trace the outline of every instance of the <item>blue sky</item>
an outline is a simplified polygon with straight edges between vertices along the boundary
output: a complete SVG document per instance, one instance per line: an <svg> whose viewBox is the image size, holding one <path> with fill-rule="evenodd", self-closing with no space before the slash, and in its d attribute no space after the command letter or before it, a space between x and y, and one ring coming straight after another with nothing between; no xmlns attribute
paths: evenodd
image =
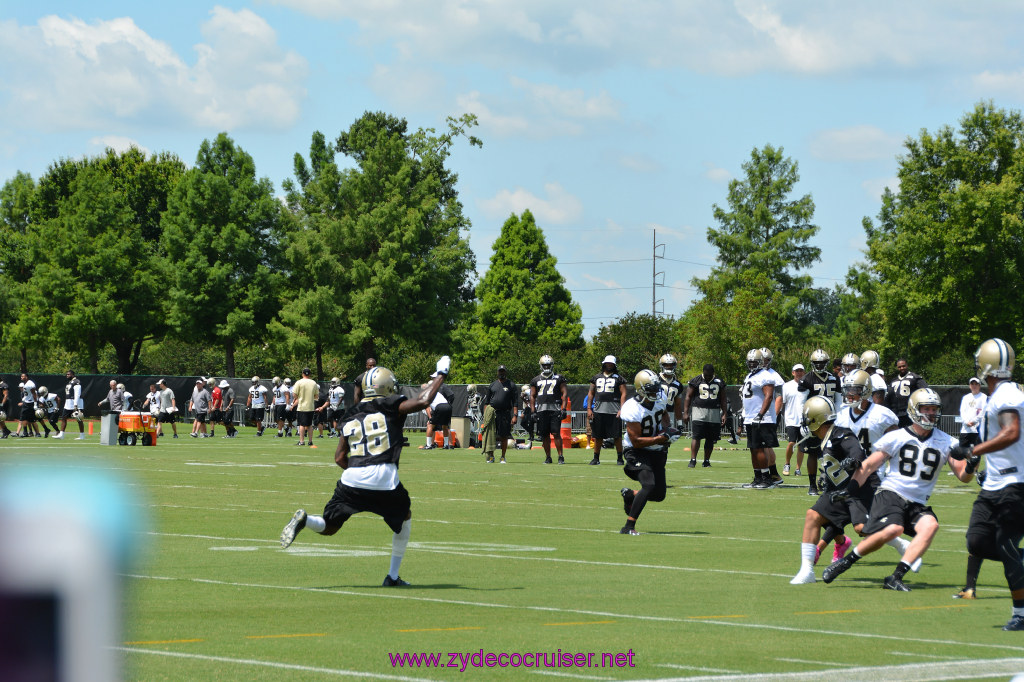
<svg viewBox="0 0 1024 682"><path fill-rule="evenodd" d="M476 113L485 147L456 146L450 164L460 175L459 193L472 223L470 239L482 275L501 225L511 213L532 209L583 315L588 337L602 324L631 311L651 311L652 235L663 245L664 311L677 316L690 304L690 278L707 274L715 255L704 239L714 204L724 205L728 185L755 146L780 145L801 167L797 193L813 195L823 258L808 271L826 286L842 279L848 266L862 257L862 217L877 215L882 188L896 185L897 156L906 137L953 124L981 98L1010 109L1024 109L1024 65L1020 35L1024 6L1011 2L759 2L754 0L654 2L495 0L484 2L384 0L265 0L218 3L184 0L174 3L54 2L6 4L0 11L0 181L20 170L38 177L55 158L100 154L106 145L173 152L191 165L201 141L225 130L255 158L258 172L279 186L292 172L293 153L306 152L315 129L333 139L366 110L381 110L406 118L412 127L443 127L445 116Z"/></svg>

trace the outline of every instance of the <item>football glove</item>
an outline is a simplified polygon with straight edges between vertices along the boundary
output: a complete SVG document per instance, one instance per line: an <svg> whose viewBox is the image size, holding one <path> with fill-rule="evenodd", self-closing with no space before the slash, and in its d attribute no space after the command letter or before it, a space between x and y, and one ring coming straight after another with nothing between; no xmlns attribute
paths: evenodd
<svg viewBox="0 0 1024 682"><path fill-rule="evenodd" d="M451 358L447 355L443 355L438 361L436 365L436 371L438 374L447 376L449 374L451 363Z"/></svg>
<svg viewBox="0 0 1024 682"><path fill-rule="evenodd" d="M663 432L668 436L670 443L674 443L682 437L682 433L677 429L673 427L670 427Z"/></svg>
<svg viewBox="0 0 1024 682"><path fill-rule="evenodd" d="M847 457L840 463L840 467L849 473L853 472L857 469L859 464L857 460L851 457Z"/></svg>
<svg viewBox="0 0 1024 682"><path fill-rule="evenodd" d="M981 456L971 454L966 460L965 473L969 474L973 474L976 470L981 460Z"/></svg>
<svg viewBox="0 0 1024 682"><path fill-rule="evenodd" d="M830 493L829 494L831 502L836 504L848 501L851 496L848 490L844 488L840 490L835 490Z"/></svg>
<svg viewBox="0 0 1024 682"><path fill-rule="evenodd" d="M971 445L964 446L964 445L957 444L950 449L949 454L949 458L957 460L964 460L973 456L973 446Z"/></svg>
<svg viewBox="0 0 1024 682"><path fill-rule="evenodd" d="M975 477L977 482L979 486L983 486L985 479L987 475L987 470L977 472Z"/></svg>
<svg viewBox="0 0 1024 682"><path fill-rule="evenodd" d="M761 424L763 417L760 415L755 415L755 416L751 418L751 425Z"/></svg>

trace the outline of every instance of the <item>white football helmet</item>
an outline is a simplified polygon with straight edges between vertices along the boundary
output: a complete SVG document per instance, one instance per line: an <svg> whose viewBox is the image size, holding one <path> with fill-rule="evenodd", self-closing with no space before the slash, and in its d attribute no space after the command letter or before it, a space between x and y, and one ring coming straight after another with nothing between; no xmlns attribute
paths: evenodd
<svg viewBox="0 0 1024 682"><path fill-rule="evenodd" d="M656 374L652 371L648 369L643 369L635 375L634 385L638 398L643 402L652 402L657 399L661 391L661 384Z"/></svg>
<svg viewBox="0 0 1024 682"><path fill-rule="evenodd" d="M844 403L851 404L859 402L864 398L865 394L870 394L871 390L871 377L866 371L858 369L844 376L843 381L843 387Z"/></svg>
<svg viewBox="0 0 1024 682"><path fill-rule="evenodd" d="M48 388L45 386L40 386L37 391L37 392L40 397L44 397L48 395Z"/></svg>
<svg viewBox="0 0 1024 682"><path fill-rule="evenodd" d="M985 382L988 376L1000 379L1007 379L1011 377L1015 362L1015 353L1013 348L1003 340L996 338L992 338L982 343L975 354L975 365L976 375L980 381Z"/></svg>
<svg viewBox="0 0 1024 682"><path fill-rule="evenodd" d="M842 357L841 365L845 376L851 374L860 368L860 358L854 353L848 353Z"/></svg>
<svg viewBox="0 0 1024 682"><path fill-rule="evenodd" d="M752 349L747 353L746 360L747 369L752 372L762 368L764 366L763 361L763 352L759 349Z"/></svg>
<svg viewBox="0 0 1024 682"><path fill-rule="evenodd" d="M771 350L766 347L760 349L762 354L763 364L763 368L768 368L771 366L773 359L773 354Z"/></svg>
<svg viewBox="0 0 1024 682"><path fill-rule="evenodd" d="M541 369L541 375L546 378L550 378L553 374L553 358L549 355L543 355L539 360L539 365Z"/></svg>
<svg viewBox="0 0 1024 682"><path fill-rule="evenodd" d="M285 378L284 381L284 385L287 386L291 386L292 382L290 378Z"/></svg>
<svg viewBox="0 0 1024 682"><path fill-rule="evenodd" d="M677 366L677 361L674 355L670 353L667 353L662 355L659 361L661 372L666 378L670 378L674 377Z"/></svg>
<svg viewBox="0 0 1024 682"><path fill-rule="evenodd" d="M340 384L340 379L337 377L332 377L330 384L331 388L335 388L336 387Z"/></svg>
<svg viewBox="0 0 1024 682"><path fill-rule="evenodd" d="M922 388L914 391L909 398L907 406L907 414L913 423L927 430L932 430L938 425L941 414L941 400L937 392L930 388ZM926 407L934 406L935 410L922 410Z"/></svg>
<svg viewBox="0 0 1024 682"><path fill-rule="evenodd" d="M124 391L127 389L123 383L118 383L116 386L117 390Z"/></svg>
<svg viewBox="0 0 1024 682"><path fill-rule="evenodd" d="M385 397L394 394L396 391L397 381L395 375L388 369L378 366L370 369L365 372L361 383L362 392L365 397Z"/></svg>
<svg viewBox="0 0 1024 682"><path fill-rule="evenodd" d="M819 374L827 371L830 358L829 354L820 348L811 353L810 362L815 372Z"/></svg>

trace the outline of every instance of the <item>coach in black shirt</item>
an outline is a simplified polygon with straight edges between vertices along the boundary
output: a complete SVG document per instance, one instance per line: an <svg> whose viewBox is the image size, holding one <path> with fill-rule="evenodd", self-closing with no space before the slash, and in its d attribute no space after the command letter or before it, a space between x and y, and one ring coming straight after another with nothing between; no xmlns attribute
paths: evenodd
<svg viewBox="0 0 1024 682"><path fill-rule="evenodd" d="M493 428L494 436L500 443L502 454L501 461L504 462L512 426L516 419L516 385L507 378L507 368L503 365L499 365L497 372L497 379L488 386L484 393L483 399L484 411L484 429ZM491 445L485 432L482 436L484 443L488 462L494 462L493 452L497 443L493 443L491 451L487 453L487 445ZM493 419L489 419L487 412L488 407L494 411Z"/></svg>

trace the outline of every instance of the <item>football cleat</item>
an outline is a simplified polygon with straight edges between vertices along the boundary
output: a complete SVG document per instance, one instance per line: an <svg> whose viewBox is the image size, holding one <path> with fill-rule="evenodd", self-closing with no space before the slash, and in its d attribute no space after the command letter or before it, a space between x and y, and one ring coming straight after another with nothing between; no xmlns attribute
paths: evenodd
<svg viewBox="0 0 1024 682"><path fill-rule="evenodd" d="M1024 630L1024 616L1017 615L1013 615L1009 621L1003 626L1002 630L1007 631L1019 631Z"/></svg>
<svg viewBox="0 0 1024 682"><path fill-rule="evenodd" d="M707 468L711 468L712 465L710 460L704 460L702 464L702 467Z"/></svg>
<svg viewBox="0 0 1024 682"><path fill-rule="evenodd" d="M791 579L790 584L794 585L816 583L816 577L812 569L801 569L796 576Z"/></svg>
<svg viewBox="0 0 1024 682"><path fill-rule="evenodd" d="M624 510L627 515L630 513L635 496L635 492L631 489L627 487L621 489L620 493L623 498L624 504Z"/></svg>
<svg viewBox="0 0 1024 682"><path fill-rule="evenodd" d="M888 575L883 582L883 589L886 589L901 592L907 592L911 591L909 587L904 584L901 580L893 575Z"/></svg>
<svg viewBox="0 0 1024 682"><path fill-rule="evenodd" d="M728 441L729 443L734 445L738 444L738 442L735 436L731 436Z"/></svg>
<svg viewBox="0 0 1024 682"><path fill-rule="evenodd" d="M629 526L625 526L619 530L620 534L635 535L640 535L640 533L633 528L627 527Z"/></svg>
<svg viewBox="0 0 1024 682"><path fill-rule="evenodd" d="M844 572L849 569L853 562L848 557L844 557L829 565L823 572L822 580L827 584L832 582L837 577Z"/></svg>
<svg viewBox="0 0 1024 682"><path fill-rule="evenodd" d="M561 465L565 464L565 462L564 457L560 455L557 460L557 464Z"/></svg>
<svg viewBox="0 0 1024 682"><path fill-rule="evenodd" d="M808 496L811 496L818 497L820 494L816 486L812 485L808 487Z"/></svg>
<svg viewBox="0 0 1024 682"><path fill-rule="evenodd" d="M550 456L546 456L545 460L544 461L545 464L552 464L553 462L552 458Z"/></svg>
<svg viewBox="0 0 1024 682"><path fill-rule="evenodd" d="M696 459L690 459L687 466L689 468L695 468L696 466Z"/></svg>
<svg viewBox="0 0 1024 682"><path fill-rule="evenodd" d="M600 463L599 459L595 457L589 463L589 465L600 465ZM563 463L562 458L559 458L559 463Z"/></svg>
<svg viewBox="0 0 1024 682"><path fill-rule="evenodd" d="M625 461L623 457L619 456L616 461L617 465L624 465Z"/></svg>
<svg viewBox="0 0 1024 682"><path fill-rule="evenodd" d="M842 558L852 546L852 541L848 536L844 536L843 542L839 543L835 543L833 555L833 561L836 561Z"/></svg>
<svg viewBox="0 0 1024 682"><path fill-rule="evenodd" d="M281 533L280 540L282 548L287 548L293 543L296 536L306 525L307 514L303 509L299 509L294 513L292 518L284 528Z"/></svg>
<svg viewBox="0 0 1024 682"><path fill-rule="evenodd" d="M393 578L389 575L387 575L384 580L382 584L383 587L406 587L410 586L410 583L406 582L400 576Z"/></svg>
<svg viewBox="0 0 1024 682"><path fill-rule="evenodd" d="M975 588L966 588L961 589L958 593L954 594L952 598L956 599L960 599L973 600L977 599L976 594Z"/></svg>
<svg viewBox="0 0 1024 682"><path fill-rule="evenodd" d="M784 467L783 472L782 472L784 476L789 476L791 472L791 468L789 464L785 464Z"/></svg>

